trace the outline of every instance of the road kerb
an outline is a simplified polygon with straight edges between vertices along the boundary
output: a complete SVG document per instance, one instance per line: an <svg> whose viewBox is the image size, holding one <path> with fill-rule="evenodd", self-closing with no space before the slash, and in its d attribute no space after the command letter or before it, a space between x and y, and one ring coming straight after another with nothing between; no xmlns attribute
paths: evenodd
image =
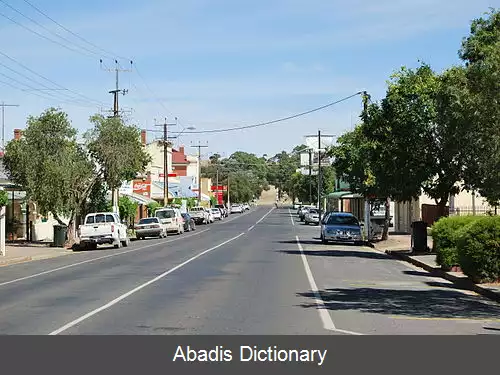
<svg viewBox="0 0 500 375"><path fill-rule="evenodd" d="M423 262L413 258L411 256L394 251L387 250L385 253L398 259L405 261L423 269L430 273L430 274L447 280L454 283L459 287L465 289L470 290L491 300L500 303L500 293L495 292L486 288L476 284L470 279L466 277L458 277L438 268L436 268Z"/></svg>

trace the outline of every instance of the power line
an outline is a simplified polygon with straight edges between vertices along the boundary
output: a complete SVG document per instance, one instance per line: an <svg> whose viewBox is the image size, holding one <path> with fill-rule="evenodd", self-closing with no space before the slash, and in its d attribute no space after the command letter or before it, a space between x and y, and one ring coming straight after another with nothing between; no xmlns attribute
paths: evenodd
<svg viewBox="0 0 500 375"><path fill-rule="evenodd" d="M77 92L67 88L40 74L15 59L0 51L0 54L16 64L20 66L31 73L44 80L50 83L59 88L63 89L76 95L81 97L90 103L93 103L97 105L105 106L106 104L97 100L95 100Z"/></svg>
<svg viewBox="0 0 500 375"><path fill-rule="evenodd" d="M72 48L67 46L68 45L63 44L44 35L26 26L12 18L0 12L0 15L13 23L34 34L42 38L69 50L73 52L82 53L84 53L80 51ZM93 56L87 55L88 56L92 57Z"/></svg>
<svg viewBox="0 0 500 375"><path fill-rule="evenodd" d="M58 26L65 31L82 41L102 52L109 57L114 57L118 58L122 60L131 60L131 59L118 55L95 44L66 27L43 11L28 0L23 0L24 2L40 14ZM134 63L135 70L138 75L154 98L166 112L170 112L167 108L159 99L159 98L150 87L147 82L143 75L138 70L136 65ZM70 48L40 34L35 31L29 30L44 38L63 46L65 48ZM11 21L16 23L25 28L24 26L11 19ZM88 50L90 49L84 48L94 54L95 52ZM0 0L2 2L7 5L4 1ZM62 38L66 41L68 39ZM20 13L21 14L26 17L24 14ZM55 34L61 38L58 34ZM81 52L80 50L75 52ZM49 31L53 34L55 33Z"/></svg>
<svg viewBox="0 0 500 375"><path fill-rule="evenodd" d="M93 43L81 36L67 28L44 12L29 1L27 0L22 0L40 14L54 23L62 29L84 42L93 47L105 53L108 57L117 58L124 60L131 60L120 56L108 50L104 49Z"/></svg>
<svg viewBox="0 0 500 375"><path fill-rule="evenodd" d="M358 92L356 93L341 99L313 109L282 118L277 119L270 121L254 124L236 127L227 128L223 129L207 130L201 131L193 131L185 132L185 134L196 134L219 133L226 132L245 129L260 127L276 123L281 122L300 117L304 116L311 113L319 111L340 103L363 93L364 92ZM149 131L155 131L153 130L146 130Z"/></svg>
<svg viewBox="0 0 500 375"><path fill-rule="evenodd" d="M0 0L0 2L18 14L27 19L42 29L55 36L65 41L71 45L72 45L76 44L74 42L68 39L49 29L32 18L26 15L22 12L16 8L12 6L5 1L4 0ZM78 45L76 46L91 53L95 55L100 55L95 52L85 47L82 47ZM88 57L90 57L94 58L94 57L77 50L73 50L80 53ZM7 17L3 15L6 19ZM10 20L13 22L15 21Z"/></svg>

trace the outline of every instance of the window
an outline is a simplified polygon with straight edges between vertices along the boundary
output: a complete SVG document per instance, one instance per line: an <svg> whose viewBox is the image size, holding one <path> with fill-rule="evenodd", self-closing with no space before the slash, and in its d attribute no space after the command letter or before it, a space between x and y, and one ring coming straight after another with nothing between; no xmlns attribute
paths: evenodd
<svg viewBox="0 0 500 375"><path fill-rule="evenodd" d="M351 216L330 215L327 220L327 224L330 225L350 225L359 226L359 223L355 216Z"/></svg>
<svg viewBox="0 0 500 375"><path fill-rule="evenodd" d="M109 223L113 223L117 222L114 215L110 214L98 214L90 216L86 219L86 224L92 224Z"/></svg>
<svg viewBox="0 0 500 375"><path fill-rule="evenodd" d="M139 224L152 224L157 223L159 222L158 218L144 218L139 221Z"/></svg>
<svg viewBox="0 0 500 375"><path fill-rule="evenodd" d="M164 210L160 211L157 211L155 216L160 219L174 218L175 216L175 211L173 210Z"/></svg>

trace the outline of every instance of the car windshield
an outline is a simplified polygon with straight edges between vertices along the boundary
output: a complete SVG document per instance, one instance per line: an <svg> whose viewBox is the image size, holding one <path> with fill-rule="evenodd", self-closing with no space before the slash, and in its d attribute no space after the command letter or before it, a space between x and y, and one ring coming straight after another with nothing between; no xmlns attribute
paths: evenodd
<svg viewBox="0 0 500 375"><path fill-rule="evenodd" d="M187 217L188 219L189 215L185 213L182 213L181 216L186 219Z"/></svg>
<svg viewBox="0 0 500 375"><path fill-rule="evenodd" d="M308 211L310 212L308 213L313 214L319 214L319 211L315 209L312 209Z"/></svg>
<svg viewBox="0 0 500 375"><path fill-rule="evenodd" d="M175 216L175 212L172 210L164 210L160 211L157 211L155 216L158 218L163 219L170 218L174 218Z"/></svg>
<svg viewBox="0 0 500 375"><path fill-rule="evenodd" d="M215 213L220 213L220 212L218 208L214 208L210 210Z"/></svg>
<svg viewBox="0 0 500 375"><path fill-rule="evenodd" d="M350 225L359 226L359 223L355 216L351 216L331 215L330 215L327 220L327 224L330 225Z"/></svg>
<svg viewBox="0 0 500 375"><path fill-rule="evenodd" d="M139 224L149 224L158 223L158 218L144 218L139 221Z"/></svg>

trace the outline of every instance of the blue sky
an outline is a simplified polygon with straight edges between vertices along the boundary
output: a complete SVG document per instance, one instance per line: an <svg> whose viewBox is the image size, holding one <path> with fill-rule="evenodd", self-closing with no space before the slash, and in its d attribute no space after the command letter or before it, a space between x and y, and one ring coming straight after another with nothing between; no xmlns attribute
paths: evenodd
<svg viewBox="0 0 500 375"><path fill-rule="evenodd" d="M438 71L459 62L457 54L462 38L468 34L471 20L482 15L490 7L500 7L500 0L434 0L349 0L304 0L233 1L225 0L141 1L123 0L118 4L113 1L81 0L64 1L28 0L34 5L70 30L105 50L132 59L140 75L136 71L120 73L121 88L129 90L127 95L120 97L120 106L133 110L129 120L142 128L155 129L154 120L172 122L178 116L178 125L170 130L193 126L200 131L262 122L309 110L366 89L376 101L384 95L386 82L391 72L403 65L415 66L420 58ZM82 131L89 128L89 115L112 107L112 96L107 92L114 88L114 75L101 69L99 59L103 59L107 67L114 67L109 55L66 32L32 8L23 0L1 0L0 5L0 26L3 37L0 51L53 82L32 74L5 56L0 55L0 101L21 106L5 109L6 140L12 139L13 128L23 128L27 116L40 114L48 106L59 106L68 112L75 126ZM361 108L361 99L356 97L328 109L293 120L255 129L217 134L182 134L181 144L208 144L204 154L216 152L228 156L237 150L270 155L302 143L305 135L321 131L325 134L339 135L353 127ZM24 26L62 44L58 45L26 30ZM60 101L79 94L77 104ZM126 60L119 60L123 68L130 68ZM149 140L161 134L149 131ZM71 90L45 91L57 87ZM36 21L38 25L24 17L20 13ZM6 19L3 14L23 26Z"/></svg>

